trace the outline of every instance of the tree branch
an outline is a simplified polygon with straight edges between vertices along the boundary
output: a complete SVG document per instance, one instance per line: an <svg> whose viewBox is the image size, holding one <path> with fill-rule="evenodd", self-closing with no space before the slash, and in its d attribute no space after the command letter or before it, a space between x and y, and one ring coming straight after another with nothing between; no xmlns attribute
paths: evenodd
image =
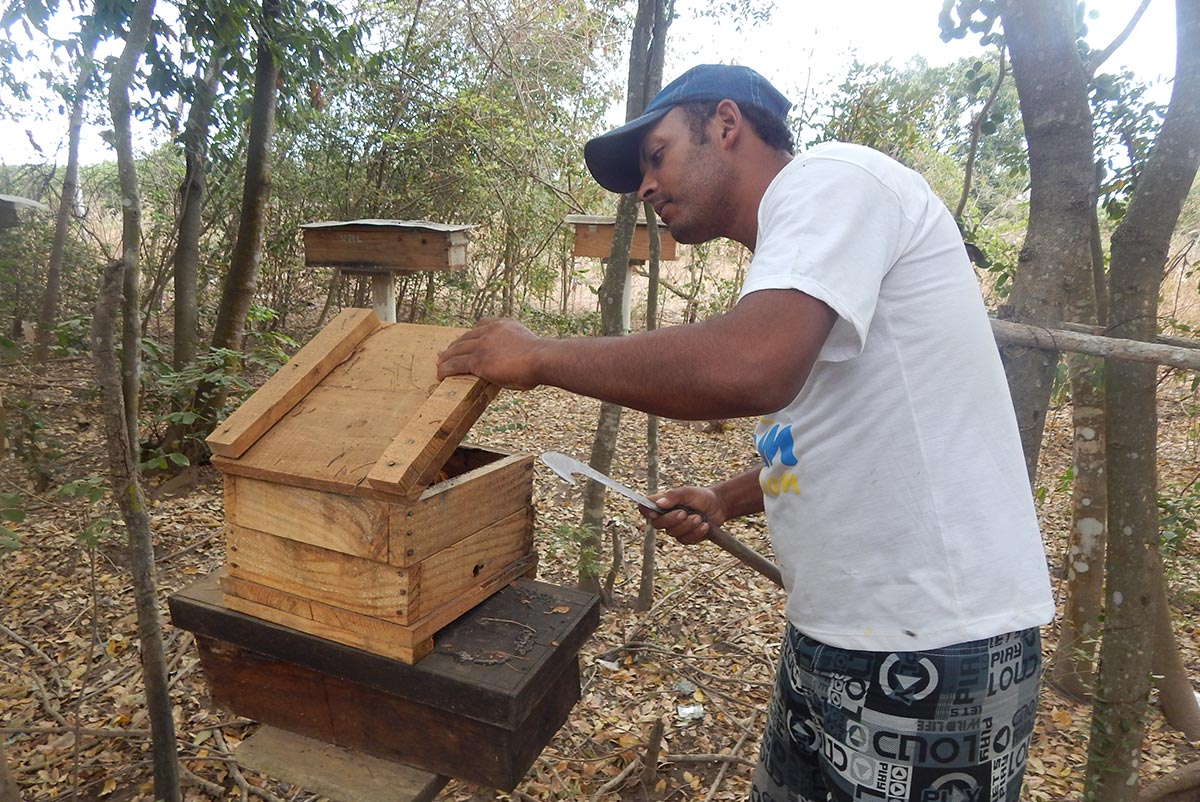
<svg viewBox="0 0 1200 802"><path fill-rule="evenodd" d="M1093 51L1085 64L1085 68L1089 75L1094 75L1096 71L1125 41L1134 29L1150 3L1150 0L1142 0L1124 29L1107 47L1099 51Z"/></svg>

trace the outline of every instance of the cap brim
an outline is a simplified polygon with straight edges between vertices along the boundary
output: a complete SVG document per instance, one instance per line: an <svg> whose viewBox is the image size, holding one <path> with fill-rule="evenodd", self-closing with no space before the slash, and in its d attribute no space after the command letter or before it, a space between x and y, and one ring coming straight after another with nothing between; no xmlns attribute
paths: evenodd
<svg viewBox="0 0 1200 802"><path fill-rule="evenodd" d="M643 115L610 132L590 140L584 145L584 158L590 172L596 181L607 190L617 193L635 192L641 185L640 153L641 141L650 128L669 112L671 108L663 108Z"/></svg>

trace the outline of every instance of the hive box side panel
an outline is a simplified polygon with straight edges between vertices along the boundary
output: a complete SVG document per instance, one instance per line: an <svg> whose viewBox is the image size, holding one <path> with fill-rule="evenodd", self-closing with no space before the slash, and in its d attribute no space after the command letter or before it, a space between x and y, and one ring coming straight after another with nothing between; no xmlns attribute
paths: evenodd
<svg viewBox="0 0 1200 802"><path fill-rule="evenodd" d="M220 579L224 602L230 609L311 635L413 665L433 650L435 633L491 595L523 574L536 564L536 555L527 555L477 586L466 590L412 625L400 625L311 600L283 591L227 575Z"/></svg>
<svg viewBox="0 0 1200 802"><path fill-rule="evenodd" d="M523 509L512 514L495 524L431 555L419 565L418 600L410 609L415 609L417 618L431 615L473 588L504 572L510 566L532 552L532 509Z"/></svg>
<svg viewBox="0 0 1200 802"><path fill-rule="evenodd" d="M370 309L346 309L308 343L218 427L206 440L213 453L228 458L238 458L290 410L324 378L349 356L360 343L379 327L380 323Z"/></svg>
<svg viewBox="0 0 1200 802"><path fill-rule="evenodd" d="M305 633L413 665L434 649L433 627L407 627L338 608L231 576L223 576L221 580L225 604L229 609Z"/></svg>
<svg viewBox="0 0 1200 802"><path fill-rule="evenodd" d="M378 561L386 561L389 547L388 536L389 504L375 500L294 487L243 477L229 475L224 479L238 500L233 507L226 505L226 520L231 524L324 548L341 553Z"/></svg>
<svg viewBox="0 0 1200 802"><path fill-rule="evenodd" d="M604 224L576 224L573 253L577 256L607 259L611 256L613 234L616 224L606 223ZM647 225L643 222L636 226L628 257L632 260L649 260L649 233ZM676 242L665 227L659 225L660 243L660 260L669 261L676 259Z"/></svg>
<svg viewBox="0 0 1200 802"><path fill-rule="evenodd" d="M323 741L408 763L425 770L505 790L512 790L567 716L579 697L578 663L573 660L555 677L547 678L548 690L536 709L514 730L448 714L437 709L204 636L197 636L197 644L214 703L235 713Z"/></svg>
<svg viewBox="0 0 1200 802"><path fill-rule="evenodd" d="M411 504L388 504L388 561L397 566L408 566L423 560L463 538L532 505L533 455L512 455L433 486Z"/></svg>
<svg viewBox="0 0 1200 802"><path fill-rule="evenodd" d="M416 500L400 502L293 486L227 473L225 477L225 516L228 523L353 556L388 562L401 567L415 565L440 550L532 504L533 456L486 454L494 460L430 487Z"/></svg>
<svg viewBox="0 0 1200 802"><path fill-rule="evenodd" d="M351 611L401 623L408 622L397 617L399 611L405 619L417 587L416 569L399 569L393 566L278 537L236 525L226 525L228 571L230 575L286 591L299 591L304 597Z"/></svg>
<svg viewBox="0 0 1200 802"><path fill-rule="evenodd" d="M226 526L229 575L353 612L401 624L411 624L442 607L451 600L498 575L533 549L531 510L520 510L491 526L465 538L414 566L402 568L345 554L234 525Z"/></svg>

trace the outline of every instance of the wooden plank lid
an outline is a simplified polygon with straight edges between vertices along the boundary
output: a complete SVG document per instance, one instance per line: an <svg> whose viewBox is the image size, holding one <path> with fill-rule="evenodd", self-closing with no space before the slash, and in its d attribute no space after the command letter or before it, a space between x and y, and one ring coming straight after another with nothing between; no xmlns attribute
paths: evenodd
<svg viewBox="0 0 1200 802"><path fill-rule="evenodd" d="M473 376L451 377L440 383L436 376L437 354L466 329L408 324L380 324L370 310L346 310L240 407L209 439L216 466L224 472L297 486L352 495L367 495L375 491L411 498L436 481L443 464L497 393L499 388Z"/></svg>

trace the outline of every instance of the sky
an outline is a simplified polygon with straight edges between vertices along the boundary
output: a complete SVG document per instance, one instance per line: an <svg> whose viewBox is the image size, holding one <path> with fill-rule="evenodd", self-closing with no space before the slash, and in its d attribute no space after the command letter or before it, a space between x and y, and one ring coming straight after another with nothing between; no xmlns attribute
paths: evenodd
<svg viewBox="0 0 1200 802"><path fill-rule="evenodd" d="M757 69L794 101L800 98L808 87L815 90L841 78L854 58L865 63L889 61L899 67L917 55L936 66L980 51L977 36L947 44L940 40L937 18L941 0L843 0L833 3L810 0L778 0L770 21L766 26L736 31L729 24L698 18L694 10L711 0L677 0L678 18L671 28L664 79L668 81L694 64L704 62L740 63ZM1161 81L1158 97L1164 103L1169 97L1168 79L1174 72L1174 3L1170 0L1153 0L1132 36L1102 69L1110 72L1127 65L1144 81ZM47 160L65 162L66 120L54 108L41 105L38 114L14 121L0 119L0 163L17 164ZM1089 42L1097 48L1106 46L1124 26L1138 0L1093 0L1088 4L1099 16L1089 22ZM101 127L92 123L85 128L81 156L85 164L113 158L112 151L100 137ZM44 151L40 156L30 144L27 129ZM623 118L622 102L614 107L614 121Z"/></svg>
<svg viewBox="0 0 1200 802"><path fill-rule="evenodd" d="M778 0L768 25L734 35L728 28L696 20L691 9L710 0L679 0L680 18L672 25L664 83L697 62L739 63L756 69L794 100L807 84L814 87L843 77L856 55L863 64L890 61L898 67L917 55L936 67L981 52L977 35L947 43L941 41L938 22L941 0L842 0L838 2L815 2L811 0ZM1174 0L1152 0L1133 34L1101 69L1109 72L1126 65L1146 81L1174 75ZM1089 21L1088 41L1095 49L1107 46L1123 28L1138 5L1138 0L1090 0L1087 7L1098 15Z"/></svg>

